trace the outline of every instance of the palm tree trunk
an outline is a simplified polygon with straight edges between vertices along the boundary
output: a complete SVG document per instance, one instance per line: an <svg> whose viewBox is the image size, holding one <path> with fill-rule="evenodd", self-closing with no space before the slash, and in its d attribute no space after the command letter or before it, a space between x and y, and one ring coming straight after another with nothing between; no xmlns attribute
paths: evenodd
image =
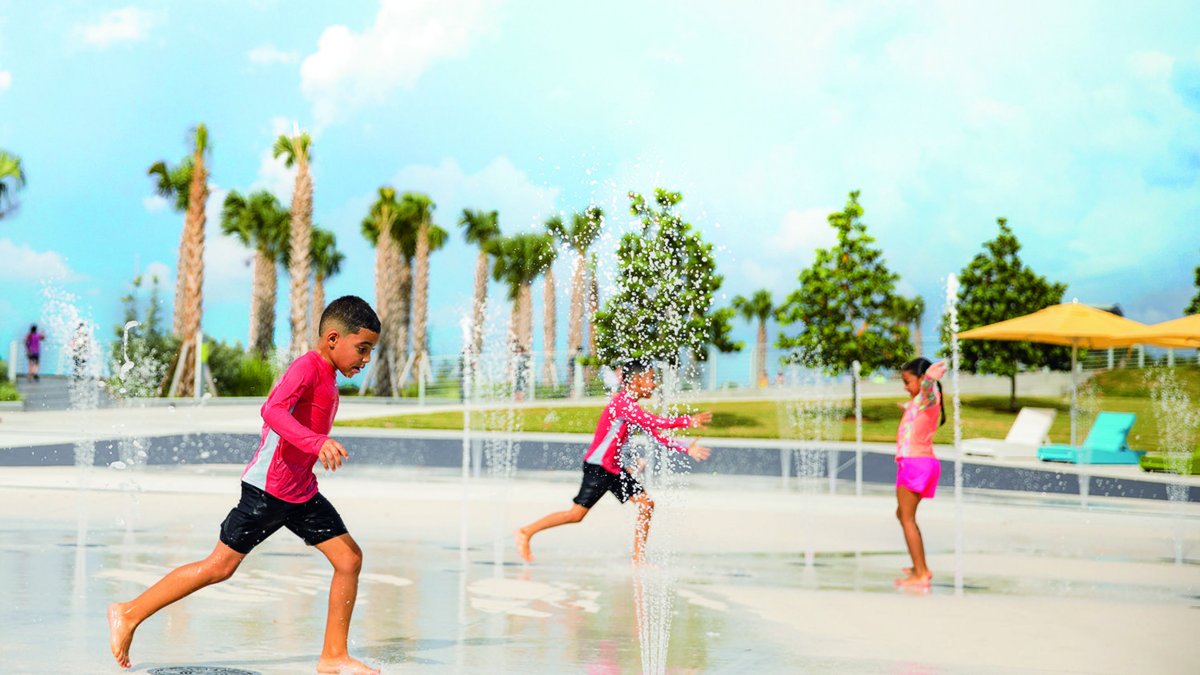
<svg viewBox="0 0 1200 675"><path fill-rule="evenodd" d="M596 346L596 325L595 320L599 307L599 293L597 273L594 258L589 270L588 289L588 356L593 358L597 355ZM589 367L585 371L585 380L590 381L593 376L593 368Z"/></svg>
<svg viewBox="0 0 1200 675"><path fill-rule="evenodd" d="M544 275L544 324L543 347L543 378L545 386L553 386L557 384L557 375L555 366L556 320L556 284L552 266L547 266Z"/></svg>
<svg viewBox="0 0 1200 675"><path fill-rule="evenodd" d="M412 334L413 352L415 356L412 371L414 379L418 376L421 360L427 348L428 291L430 259L429 234L429 224L423 221L418 226L415 254L415 265L412 296L412 313L413 319Z"/></svg>
<svg viewBox="0 0 1200 675"><path fill-rule="evenodd" d="M203 257L205 234L205 208L208 194L206 170L204 164L203 148L198 144L193 156L194 166L191 182L189 186L189 198L184 235L186 254L184 268L187 272L184 285L184 301L182 305L181 340L194 342L200 328L202 316L203 280L204 263ZM185 397L194 395L195 358L191 357L177 366L181 369L179 395Z"/></svg>
<svg viewBox="0 0 1200 675"><path fill-rule="evenodd" d="M248 345L251 352L261 357L265 357L273 347L275 310L276 280L275 261L261 249L256 249L253 261L253 273L250 326L250 332Z"/></svg>
<svg viewBox="0 0 1200 675"><path fill-rule="evenodd" d="M181 233L179 253L177 259L176 284L172 322L172 333L177 337L182 336L185 313L186 292L185 288L188 275L188 264L189 256L187 248L188 236L188 221L190 216L185 213L184 227Z"/></svg>
<svg viewBox="0 0 1200 675"><path fill-rule="evenodd" d="M313 312L311 322L313 337L312 343L314 347L321 343L320 324L320 318L325 306L325 279L320 274L316 274L314 281L314 287L312 311Z"/></svg>
<svg viewBox="0 0 1200 675"><path fill-rule="evenodd" d="M532 283L527 283L521 285L520 292L520 315L519 319L520 331L520 345L527 353L531 352L532 342L532 327L533 323L532 310Z"/></svg>
<svg viewBox="0 0 1200 675"><path fill-rule="evenodd" d="M757 341L757 351L759 362L759 369L757 386L765 386L769 381L768 379L766 357L767 347L767 326L766 319L760 319L758 328Z"/></svg>
<svg viewBox="0 0 1200 675"><path fill-rule="evenodd" d="M376 396L391 396L396 382L398 351L397 328L395 321L400 300L399 268L402 262L399 245L383 225L386 220L380 223L376 249L375 280L376 311L381 323L381 333L372 374L372 389Z"/></svg>
<svg viewBox="0 0 1200 675"><path fill-rule="evenodd" d="M582 345L583 334L585 276L585 259L581 256L577 256L573 265L571 288L571 297L569 311L568 338L567 351L568 377L572 376L575 357Z"/></svg>
<svg viewBox="0 0 1200 675"><path fill-rule="evenodd" d="M913 336L914 356L922 356L922 341L923 343L920 321L913 323Z"/></svg>
<svg viewBox="0 0 1200 675"><path fill-rule="evenodd" d="M312 228L313 187L306 157L303 152L296 152L297 168L291 213L290 259L290 292L292 337L289 352L289 359L295 359L312 348L309 342L311 330L309 326L311 269L310 255Z"/></svg>
<svg viewBox="0 0 1200 675"><path fill-rule="evenodd" d="M486 316L486 310L488 275L488 254L481 249L477 257L475 277L472 332L471 336L473 352L476 356L482 353L484 324Z"/></svg>
<svg viewBox="0 0 1200 675"><path fill-rule="evenodd" d="M412 261L401 253L397 267L396 307L392 321L396 340L393 349L396 356L394 364L393 380L397 389L405 385L399 378L409 357L409 338L411 323L413 288Z"/></svg>

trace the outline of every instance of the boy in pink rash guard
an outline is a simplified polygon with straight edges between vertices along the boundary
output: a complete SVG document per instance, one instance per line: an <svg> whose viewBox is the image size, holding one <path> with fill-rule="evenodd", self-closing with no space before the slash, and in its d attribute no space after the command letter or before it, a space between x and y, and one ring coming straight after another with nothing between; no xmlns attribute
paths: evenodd
<svg viewBox="0 0 1200 675"><path fill-rule="evenodd" d="M620 454L628 442L631 426L641 429L661 444L703 462L709 457L709 449L698 446L698 439L686 448L661 432L666 429L703 428L712 418L712 413L706 412L692 416L660 417L641 409L638 401L651 395L657 386L652 367L644 361L632 361L623 368L624 386L615 393L601 415L592 442L584 455L582 484L570 510L552 513L515 532L514 536L518 552L526 562L531 561L530 539L539 531L561 525L580 522L605 493L610 492L621 502L633 501L639 508L633 548L633 562L642 562L654 504L630 470L622 470Z"/></svg>
<svg viewBox="0 0 1200 675"><path fill-rule="evenodd" d="M921 357L903 364L901 374L904 385L911 398L904 406L904 412L898 429L896 458L897 468L896 492L898 505L896 515L901 524L913 566L904 570L906 576L895 581L898 586L924 588L930 587L932 575L926 564L922 535L916 522L915 513L922 498L934 498L941 473L940 463L934 454L932 440L939 426L946 421L939 380L945 373L944 362L933 363Z"/></svg>
<svg viewBox="0 0 1200 675"><path fill-rule="evenodd" d="M240 501L221 524L218 545L206 559L176 568L131 602L111 604L108 609L111 651L121 667L130 668L129 650L134 632L140 623L164 607L204 587L228 579L253 548L284 526L327 557L335 570L330 586L327 623L317 673L369 674L380 672L348 656L348 629L356 597L362 554L333 505L319 493L313 469L318 460L326 470L335 471L349 456L342 444L328 437L338 408L337 371L350 378L362 370L379 338L380 322L372 308L359 297L345 296L332 302L321 315L318 347L295 360L275 386L261 410L264 422L260 443L242 476Z"/></svg>

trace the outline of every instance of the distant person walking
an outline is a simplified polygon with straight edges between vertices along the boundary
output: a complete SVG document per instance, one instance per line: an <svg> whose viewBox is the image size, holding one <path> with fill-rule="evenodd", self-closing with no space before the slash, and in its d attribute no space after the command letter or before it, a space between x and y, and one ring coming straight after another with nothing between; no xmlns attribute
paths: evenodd
<svg viewBox="0 0 1200 675"><path fill-rule="evenodd" d="M39 331L36 324L32 324L28 333L25 338L25 345L27 361L27 380L31 382L39 380L40 358L40 352L41 342L46 338L45 334Z"/></svg>

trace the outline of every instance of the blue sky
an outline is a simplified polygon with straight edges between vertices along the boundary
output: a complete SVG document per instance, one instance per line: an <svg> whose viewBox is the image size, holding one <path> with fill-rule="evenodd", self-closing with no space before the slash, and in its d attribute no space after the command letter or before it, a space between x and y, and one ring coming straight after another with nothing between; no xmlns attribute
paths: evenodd
<svg viewBox="0 0 1200 675"><path fill-rule="evenodd" d="M328 293L373 295L373 255L358 226L380 184L429 192L438 203L437 220L456 236L433 260L431 294L433 351L457 351L460 315L470 302L472 252L462 241L455 221L463 207L498 209L506 232L532 227L554 212L579 210L594 200L610 214L605 252L629 225L625 192L664 186L685 192L684 214L717 246L725 298L766 287L782 298L832 233L824 219L857 188L870 226L907 293L927 299L926 332L932 335L946 274L963 268L1005 215L1024 245L1023 257L1036 271L1069 285L1068 297L1095 304L1119 302L1131 317L1150 322L1177 317L1195 291L1192 280L1200 255L1200 23L1189 3L1004 2L836 3L633 2L565 3L468 0L391 2L26 3L0 0L0 147L22 156L28 178L18 214L0 222L0 337L15 336L42 312L44 283L66 288L103 327L119 321L119 300L135 270L171 273L183 218L154 196L145 169L160 158L176 163L185 153L187 130L203 120L213 146L204 325L209 335L246 341L250 285L249 254L219 234L217 213L225 190L270 189L288 200L292 177L268 152L275 135L296 123L314 133L315 221L336 233L348 264ZM281 296L277 343L286 342L286 298ZM570 270L559 262L560 293Z"/></svg>

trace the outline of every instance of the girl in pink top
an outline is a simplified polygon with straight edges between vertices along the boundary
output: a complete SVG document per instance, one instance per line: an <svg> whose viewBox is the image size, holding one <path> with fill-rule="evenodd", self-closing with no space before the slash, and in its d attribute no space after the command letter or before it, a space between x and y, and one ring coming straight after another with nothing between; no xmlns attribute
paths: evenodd
<svg viewBox="0 0 1200 675"><path fill-rule="evenodd" d="M922 498L934 498L941 471L940 462L934 455L932 441L935 431L946 422L940 381L945 372L944 362L932 363L924 358L918 358L903 364L901 374L905 389L912 398L903 405L904 410L898 430L896 458L897 468L896 490L898 506L896 514L901 524L913 565L905 570L906 576L896 580L897 585L926 588L930 585L932 574L926 565L923 541L915 516L917 507Z"/></svg>

